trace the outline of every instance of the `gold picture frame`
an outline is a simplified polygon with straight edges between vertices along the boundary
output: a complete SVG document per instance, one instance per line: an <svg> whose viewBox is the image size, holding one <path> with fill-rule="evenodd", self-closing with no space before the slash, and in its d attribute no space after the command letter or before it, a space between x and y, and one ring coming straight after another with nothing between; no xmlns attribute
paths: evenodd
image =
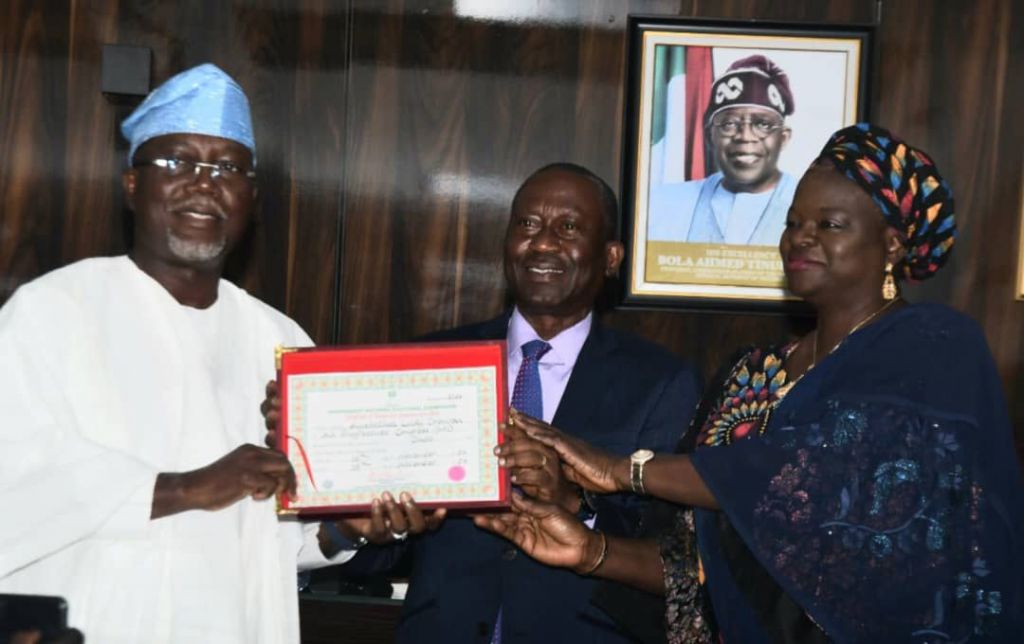
<svg viewBox="0 0 1024 644"><path fill-rule="evenodd" d="M833 26L641 17L629 17L629 56L622 187L623 239L626 249L624 306L651 307L776 308L795 299L786 290L777 244L796 182L833 131L866 119L872 27ZM717 210L718 197L707 196L711 182L726 183L705 116L710 113L712 87L752 56L763 56L782 71L792 92L792 108L784 123L787 137L774 159L781 176L766 206L756 193L736 193L732 213L743 207L740 218L756 223L722 226Z"/></svg>
<svg viewBox="0 0 1024 644"><path fill-rule="evenodd" d="M1016 281L1015 298L1020 301L1024 301L1024 171L1022 171L1021 186L1021 203L1019 215L1019 233L1018 260Z"/></svg>

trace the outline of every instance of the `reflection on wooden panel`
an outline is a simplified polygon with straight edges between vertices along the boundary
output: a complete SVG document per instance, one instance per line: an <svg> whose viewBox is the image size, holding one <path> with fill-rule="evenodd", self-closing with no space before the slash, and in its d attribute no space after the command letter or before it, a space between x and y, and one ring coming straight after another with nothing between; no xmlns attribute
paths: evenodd
<svg viewBox="0 0 1024 644"><path fill-rule="evenodd" d="M0 30L0 115L0 225L0 297L6 298L21 283L50 268L55 257L60 254L64 208L64 151L66 135L67 89L60 81L68 53L67 16L53 17L44 7L27 1L9 3L4 9Z"/></svg>

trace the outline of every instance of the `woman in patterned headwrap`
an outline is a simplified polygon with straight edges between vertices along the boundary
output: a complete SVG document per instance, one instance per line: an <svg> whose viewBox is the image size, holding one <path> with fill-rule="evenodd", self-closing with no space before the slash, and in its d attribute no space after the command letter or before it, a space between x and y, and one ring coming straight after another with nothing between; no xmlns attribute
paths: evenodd
<svg viewBox="0 0 1024 644"><path fill-rule="evenodd" d="M1001 385L983 335L972 320L940 304L907 304L899 295L896 278L926 279L944 264L955 238L952 194L929 158L881 129L863 124L837 131L800 183L779 245L790 289L817 309L817 329L798 340L778 347L752 348L726 370L719 389L707 393L694 425L696 448L688 455L657 455L653 460L616 458L531 419L516 415L515 425L559 452L569 477L598 494L631 490L695 508L678 514L675 531L659 541L626 540L597 534L548 504L517 498L514 514L477 519L478 524L513 540L536 559L665 594L670 642L709 641L708 625L698 607L702 588L711 602L715 629L723 642L1021 642L1024 629L1024 491ZM510 431L512 439L526 440L518 428Z"/></svg>

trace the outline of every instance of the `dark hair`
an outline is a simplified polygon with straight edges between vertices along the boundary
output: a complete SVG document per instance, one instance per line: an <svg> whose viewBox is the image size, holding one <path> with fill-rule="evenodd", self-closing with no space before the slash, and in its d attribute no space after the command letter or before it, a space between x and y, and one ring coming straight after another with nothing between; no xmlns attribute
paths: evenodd
<svg viewBox="0 0 1024 644"><path fill-rule="evenodd" d="M611 241L618 238L618 218L619 207L617 198L611 187L600 177L590 170L580 165L568 162L554 162L546 165L532 172L517 190L512 202L513 209L523 189L536 177L548 171L560 171L576 175L587 179L594 183L598 190L605 230L605 241Z"/></svg>

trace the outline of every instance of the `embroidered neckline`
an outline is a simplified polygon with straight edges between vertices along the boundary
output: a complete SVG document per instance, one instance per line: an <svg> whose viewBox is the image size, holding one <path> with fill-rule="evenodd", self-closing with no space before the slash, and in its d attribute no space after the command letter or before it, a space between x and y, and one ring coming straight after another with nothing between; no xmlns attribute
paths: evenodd
<svg viewBox="0 0 1024 644"><path fill-rule="evenodd" d="M799 343L793 341L777 350L754 349L737 362L726 381L716 407L708 416L698 436L698 445L706 446L731 444L735 440L764 432L767 417L800 378L787 382L787 373L783 366L786 360Z"/></svg>

